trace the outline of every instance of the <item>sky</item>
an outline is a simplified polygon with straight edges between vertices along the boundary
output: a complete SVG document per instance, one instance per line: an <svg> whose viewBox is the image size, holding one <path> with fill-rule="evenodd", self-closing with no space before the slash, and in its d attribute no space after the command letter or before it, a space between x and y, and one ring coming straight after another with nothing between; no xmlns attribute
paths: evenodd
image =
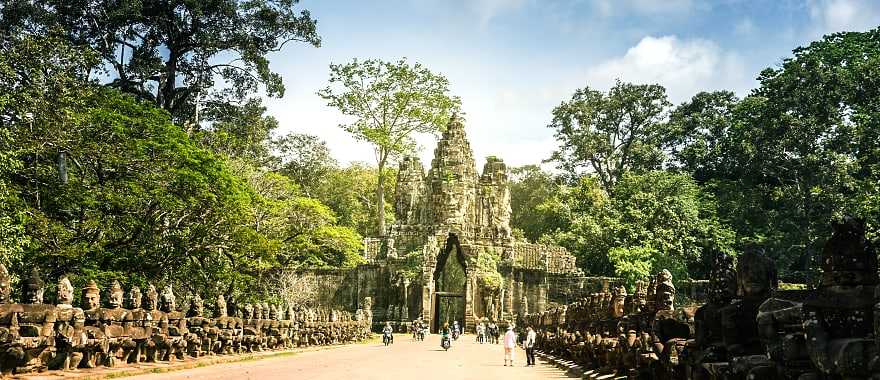
<svg viewBox="0 0 880 380"><path fill-rule="evenodd" d="M488 155L498 156L511 166L542 163L558 145L548 125L553 107L570 98L576 89L588 87L605 91L618 79L634 83L658 83L665 87L670 100L677 105L700 91L728 89L743 97L756 85L755 78L763 68L778 66L797 47L837 31L864 31L880 26L880 0L721 0L717 1L667 0L302 0L298 7L309 10L317 22L322 45L291 44L270 56L271 68L282 75L287 91L282 99L267 99L268 113L279 120L281 133L309 133L325 139L333 155L342 165L354 161L374 163L373 151L369 143L356 141L337 125L352 120L324 103L315 93L328 84L329 64L372 58L393 61L405 57L449 78L451 93L461 97L466 127L479 169ZM433 155L435 137L419 136L422 164L428 166Z"/></svg>

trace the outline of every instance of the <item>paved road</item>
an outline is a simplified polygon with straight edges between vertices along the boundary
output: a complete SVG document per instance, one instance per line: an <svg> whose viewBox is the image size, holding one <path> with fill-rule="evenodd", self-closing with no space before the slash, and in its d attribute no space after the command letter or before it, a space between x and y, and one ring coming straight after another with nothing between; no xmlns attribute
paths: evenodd
<svg viewBox="0 0 880 380"><path fill-rule="evenodd" d="M462 336L447 353L439 347L439 336L431 335L423 342L411 342L409 337L400 335L394 345L385 348L381 343L355 345L246 362L223 364L176 372L136 376L131 379L257 379L261 380L284 379L310 380L351 379L387 379L428 380L441 379L446 380L469 379L482 380L503 379L507 380L558 379L566 378L561 371L540 361L536 367L524 367L525 360L524 351L517 350L515 367L503 367L503 349L500 345L476 344L472 335Z"/></svg>

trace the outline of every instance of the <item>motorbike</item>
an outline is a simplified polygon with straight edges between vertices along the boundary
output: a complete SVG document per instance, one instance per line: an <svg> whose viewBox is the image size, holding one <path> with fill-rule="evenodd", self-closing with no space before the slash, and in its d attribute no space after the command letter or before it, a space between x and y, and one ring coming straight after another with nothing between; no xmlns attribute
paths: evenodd
<svg viewBox="0 0 880 380"><path fill-rule="evenodd" d="M393 337L391 333L389 332L384 332L383 335L383 342L385 346L388 346L389 344L393 344Z"/></svg>
<svg viewBox="0 0 880 380"><path fill-rule="evenodd" d="M454 329L452 333L452 338L453 340L457 340L459 337L459 331L456 329Z"/></svg>
<svg viewBox="0 0 880 380"><path fill-rule="evenodd" d="M448 350L451 346L451 340L449 336L446 336L444 335L441 340L441 346L444 350Z"/></svg>

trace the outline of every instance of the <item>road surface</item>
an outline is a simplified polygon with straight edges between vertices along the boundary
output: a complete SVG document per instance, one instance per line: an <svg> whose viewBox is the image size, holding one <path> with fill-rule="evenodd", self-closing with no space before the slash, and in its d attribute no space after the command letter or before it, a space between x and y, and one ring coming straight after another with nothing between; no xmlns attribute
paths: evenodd
<svg viewBox="0 0 880 380"><path fill-rule="evenodd" d="M223 379L256 379L261 380L284 379L308 380L353 379L378 379L448 380L467 379L490 380L494 379L515 380L560 379L567 378L561 370L538 360L538 366L526 368L524 350L517 349L514 367L503 367L503 349L501 345L477 344L473 335L462 336L446 353L439 345L439 335L428 336L424 342L413 342L407 335L397 335L395 344L386 347L380 343L359 344L244 362L221 364L181 371L137 376L128 378L137 380L169 379L173 380L192 379L218 380Z"/></svg>

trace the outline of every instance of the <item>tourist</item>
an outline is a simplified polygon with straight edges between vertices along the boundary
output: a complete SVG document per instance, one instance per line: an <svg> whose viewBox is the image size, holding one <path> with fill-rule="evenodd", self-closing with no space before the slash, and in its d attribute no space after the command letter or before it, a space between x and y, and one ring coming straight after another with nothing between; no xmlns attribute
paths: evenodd
<svg viewBox="0 0 880 380"><path fill-rule="evenodd" d="M383 341L387 347L388 344L393 344L393 329L390 323L391 322L386 321L385 327L383 329Z"/></svg>
<svg viewBox="0 0 880 380"><path fill-rule="evenodd" d="M489 324L488 329L488 334L490 339L490 343L494 344L498 344L499 336L499 329L497 324L493 321Z"/></svg>
<svg viewBox="0 0 880 380"><path fill-rule="evenodd" d="M525 341L524 346L526 353L527 362L526 366L534 366L535 362L534 353L534 348L536 340L536 333L531 326L527 326L527 332Z"/></svg>
<svg viewBox="0 0 880 380"><path fill-rule="evenodd" d="M452 336L453 340L457 340L461 332L459 325L457 320L453 322L452 332Z"/></svg>
<svg viewBox="0 0 880 380"><path fill-rule="evenodd" d="M477 342L481 344L483 344L485 339L485 327L484 323L481 322L476 328Z"/></svg>
<svg viewBox="0 0 880 380"><path fill-rule="evenodd" d="M509 361L510 366L513 366L514 355L514 351L516 347L517 334L514 331L513 325L509 325L508 329L504 337L504 355L505 366L507 366Z"/></svg>

